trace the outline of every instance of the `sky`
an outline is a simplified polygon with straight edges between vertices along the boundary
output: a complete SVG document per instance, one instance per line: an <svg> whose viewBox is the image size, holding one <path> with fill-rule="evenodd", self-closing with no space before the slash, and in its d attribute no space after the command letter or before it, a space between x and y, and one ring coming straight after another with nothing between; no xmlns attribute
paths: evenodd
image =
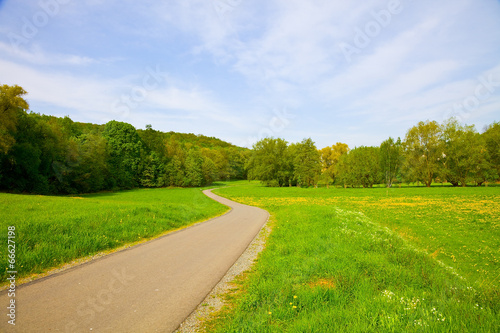
<svg viewBox="0 0 500 333"><path fill-rule="evenodd" d="M377 146L389 137L404 137L408 129L421 121L434 120L440 123L453 116L465 124L474 125L480 133L486 125L500 120L500 0L365 0L361 1L319 0L173 0L162 1L99 0L0 0L0 84L21 85L28 93L26 97L32 111L43 114L69 117L75 121L103 124L111 120L123 121L142 129L149 123L155 129L213 136L240 146L248 147L264 137L279 137L293 143L309 137L321 148L341 142L354 146Z"/></svg>

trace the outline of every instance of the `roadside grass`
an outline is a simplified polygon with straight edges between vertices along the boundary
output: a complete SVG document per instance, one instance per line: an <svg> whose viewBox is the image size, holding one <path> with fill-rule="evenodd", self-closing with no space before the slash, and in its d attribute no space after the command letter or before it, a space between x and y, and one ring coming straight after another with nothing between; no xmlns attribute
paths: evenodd
<svg viewBox="0 0 500 333"><path fill-rule="evenodd" d="M226 297L233 300L214 320L207 323L206 330L212 332L410 332L418 331L439 332L497 332L500 328L499 250L500 240L500 188L325 189L265 188L256 183L232 183L237 186L213 191L230 199L268 209L276 221L266 247L254 268L238 281L239 287Z"/></svg>
<svg viewBox="0 0 500 333"><path fill-rule="evenodd" d="M0 248L0 258L2 258L2 282L6 281L7 261L7 226L15 226L16 260L17 279L40 273L79 258L86 257L158 236L166 232L187 226L196 222L202 221L225 212L228 208L204 196L200 189L164 189L145 189L74 196L50 196L20 195L0 193L0 222L2 243L6 245Z"/></svg>

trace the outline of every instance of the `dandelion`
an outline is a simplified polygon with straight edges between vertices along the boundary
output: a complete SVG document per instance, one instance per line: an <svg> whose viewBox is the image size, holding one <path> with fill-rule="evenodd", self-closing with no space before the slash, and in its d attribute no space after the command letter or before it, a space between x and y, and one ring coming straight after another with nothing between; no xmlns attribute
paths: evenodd
<svg viewBox="0 0 500 333"><path fill-rule="evenodd" d="M273 312L268 312L269 315L273 314L271 313Z"/></svg>
<svg viewBox="0 0 500 333"><path fill-rule="evenodd" d="M297 307L298 306L293 306L293 309L296 309Z"/></svg>
<svg viewBox="0 0 500 333"><path fill-rule="evenodd" d="M296 299L298 297L294 295L293 298Z"/></svg>

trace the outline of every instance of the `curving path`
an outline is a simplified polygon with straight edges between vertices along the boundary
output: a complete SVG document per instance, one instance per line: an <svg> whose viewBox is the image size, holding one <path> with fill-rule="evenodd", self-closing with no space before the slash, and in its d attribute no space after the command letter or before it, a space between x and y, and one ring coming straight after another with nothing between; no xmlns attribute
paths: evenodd
<svg viewBox="0 0 500 333"><path fill-rule="evenodd" d="M206 190L204 194L233 209L224 215L191 227L110 255L63 272L18 287L16 291L16 326L8 325L7 308L9 300L6 289L0 293L0 332L173 332L214 287L248 246L268 219L268 213L261 209L240 204L218 196Z"/></svg>

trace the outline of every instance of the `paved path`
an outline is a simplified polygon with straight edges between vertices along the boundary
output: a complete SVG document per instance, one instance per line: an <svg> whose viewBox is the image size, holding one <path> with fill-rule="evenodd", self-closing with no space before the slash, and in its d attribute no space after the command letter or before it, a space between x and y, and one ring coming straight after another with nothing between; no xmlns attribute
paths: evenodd
<svg viewBox="0 0 500 333"><path fill-rule="evenodd" d="M268 213L261 209L240 204L215 195L209 191L203 191L206 195L233 209L229 213L192 227L102 258L45 278L18 287L16 291L16 326L8 325L7 308L9 300L6 290L0 293L0 332L173 332L196 307L219 281L252 241L268 218Z"/></svg>

